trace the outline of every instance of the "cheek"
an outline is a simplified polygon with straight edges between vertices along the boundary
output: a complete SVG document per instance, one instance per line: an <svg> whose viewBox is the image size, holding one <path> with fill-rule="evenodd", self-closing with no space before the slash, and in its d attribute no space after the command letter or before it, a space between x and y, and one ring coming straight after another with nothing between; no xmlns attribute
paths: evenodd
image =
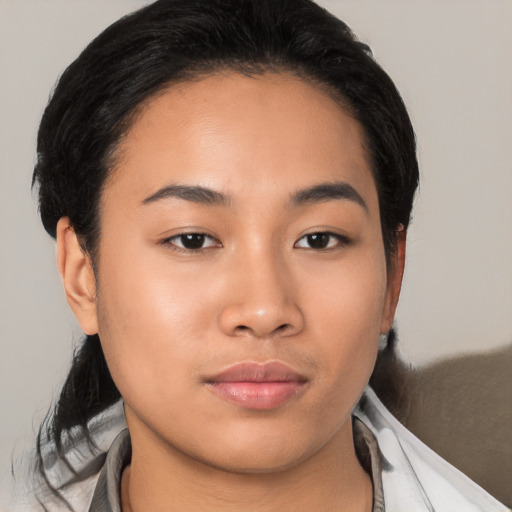
<svg viewBox="0 0 512 512"><path fill-rule="evenodd" d="M327 361L329 378L335 381L345 389L352 384L364 388L372 372L378 348L382 315L384 311L386 294L386 272L385 261L379 252L369 251L358 255L355 261L332 268L325 273L315 272L315 286L310 287L312 291L308 300L308 307L311 317L315 320L310 326L313 331L313 338L318 340L317 352L322 354L322 359Z"/></svg>
<svg viewBox="0 0 512 512"><path fill-rule="evenodd" d="M112 376L125 400L141 401L150 396L157 398L167 396L175 390L179 394L179 384L188 382L179 376L193 373L193 366L201 352L200 341L208 338L215 311L209 298L210 291L200 287L201 277L162 262L162 257L155 258L147 251L139 257L136 248L132 247L119 252L112 258L113 264L108 261L102 261L100 266L98 304L99 332L103 348Z"/></svg>

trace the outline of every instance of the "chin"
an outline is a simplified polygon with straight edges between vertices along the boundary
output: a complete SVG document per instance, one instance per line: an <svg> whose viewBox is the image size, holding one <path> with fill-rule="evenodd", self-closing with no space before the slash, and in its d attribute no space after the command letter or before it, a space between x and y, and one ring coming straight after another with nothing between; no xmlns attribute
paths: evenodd
<svg viewBox="0 0 512 512"><path fill-rule="evenodd" d="M311 456L311 453L302 451L294 454L288 453L283 454L282 449L275 447L271 449L247 450L238 450L231 448L229 456L214 456L208 459L201 461L207 465L216 469L235 474L258 475L272 474L292 469Z"/></svg>
<svg viewBox="0 0 512 512"><path fill-rule="evenodd" d="M244 474L269 474L289 470L299 465L304 461L312 457L334 438L336 433L323 432L316 428L313 436L308 428L303 431L299 429L288 428L257 429L232 429L228 435L218 437L212 440L204 450L197 446L195 459L217 469L233 473Z"/></svg>

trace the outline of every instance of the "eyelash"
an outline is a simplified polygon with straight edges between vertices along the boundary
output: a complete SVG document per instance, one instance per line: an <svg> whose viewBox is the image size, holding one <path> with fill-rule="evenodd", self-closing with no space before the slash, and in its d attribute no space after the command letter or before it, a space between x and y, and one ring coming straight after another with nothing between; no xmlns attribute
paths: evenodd
<svg viewBox="0 0 512 512"><path fill-rule="evenodd" d="M222 247L221 242L206 233L196 232L189 233L181 233L162 240L161 244L169 247L174 251L189 254L200 254L209 249ZM294 243L294 247L319 252L331 250L349 245L350 241L347 237L339 234L326 231L319 231L306 234L300 238ZM201 246L205 240L210 240L211 245L207 247L188 248L184 246L184 237L195 238L200 237ZM303 240L308 240L310 244L319 241L328 243L326 247L302 247L298 244ZM328 246L334 238L336 242L334 246ZM182 246L178 246L176 241L181 240ZM327 242L324 237L328 238Z"/></svg>
<svg viewBox="0 0 512 512"><path fill-rule="evenodd" d="M346 236L339 234L331 232L325 231L319 231L315 232L312 232L305 235L295 242L294 247L301 248L308 250L312 250L318 252L333 250L338 248L345 247L350 244L350 240ZM328 244L334 239L336 242L334 246L328 247L330 246L317 248L313 247L298 247L299 242L307 238L310 237L310 242L312 242L311 238L316 237L323 241L323 237L329 237Z"/></svg>
<svg viewBox="0 0 512 512"><path fill-rule="evenodd" d="M171 237L162 240L161 244L170 247L171 250L182 253L191 254L200 254L213 247L222 247L222 244L212 236L205 233L197 232L192 232L188 233L180 233ZM218 245L213 245L213 244L209 247L189 248L185 247L181 247L176 244L176 241L180 239L183 244L183 238L188 236L189 237L203 237L203 241L207 239L217 244Z"/></svg>

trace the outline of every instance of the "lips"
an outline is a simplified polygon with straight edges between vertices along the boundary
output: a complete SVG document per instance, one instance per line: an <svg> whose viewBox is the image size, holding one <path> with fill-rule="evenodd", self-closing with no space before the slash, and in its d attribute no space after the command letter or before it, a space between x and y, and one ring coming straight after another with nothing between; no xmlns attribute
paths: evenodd
<svg viewBox="0 0 512 512"><path fill-rule="evenodd" d="M247 409L265 410L277 408L300 393L306 387L307 379L287 365L277 361L271 361L266 363L248 362L239 363L232 366L205 381L209 389L220 398Z"/></svg>

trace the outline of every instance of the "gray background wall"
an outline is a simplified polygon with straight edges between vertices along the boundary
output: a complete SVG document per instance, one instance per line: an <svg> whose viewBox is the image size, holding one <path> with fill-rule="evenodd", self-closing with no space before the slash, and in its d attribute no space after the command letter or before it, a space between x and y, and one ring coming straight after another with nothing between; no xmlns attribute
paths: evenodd
<svg viewBox="0 0 512 512"><path fill-rule="evenodd" d="M394 79L408 106L418 135L422 183L409 236L408 261L398 316L401 349L405 358L419 365L456 354L489 350L512 342L512 30L512 2L508 0L408 0L323 0L319 2L347 22L364 42L371 44L376 57ZM0 507L6 497L11 451L17 456L33 438L34 431L65 376L74 344L80 337L64 299L54 260L54 244L42 230L30 188L31 171L34 162L36 129L51 88L57 76L93 36L118 17L144 4L141 0L0 0L0 440Z"/></svg>

